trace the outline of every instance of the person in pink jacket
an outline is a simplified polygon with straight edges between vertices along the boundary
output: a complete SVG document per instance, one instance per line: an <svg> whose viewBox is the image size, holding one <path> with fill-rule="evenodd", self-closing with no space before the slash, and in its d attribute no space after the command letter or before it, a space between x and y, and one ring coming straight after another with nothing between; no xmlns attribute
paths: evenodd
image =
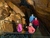
<svg viewBox="0 0 50 38"><path fill-rule="evenodd" d="M33 38L33 37L32 33L33 35L35 31L35 29L32 25L32 23L29 23L29 26L25 28L28 28L29 38Z"/></svg>
<svg viewBox="0 0 50 38"><path fill-rule="evenodd" d="M17 32L22 32L22 28L23 30L22 26L22 25L23 24L19 23L19 21L17 21L18 24L16 28L17 28Z"/></svg>
<svg viewBox="0 0 50 38"><path fill-rule="evenodd" d="M28 32L31 34L33 34L35 31L35 29L32 25L32 23L29 23L29 26L25 28L28 28Z"/></svg>
<svg viewBox="0 0 50 38"><path fill-rule="evenodd" d="M17 30L18 32L22 32L22 24L18 24Z"/></svg>

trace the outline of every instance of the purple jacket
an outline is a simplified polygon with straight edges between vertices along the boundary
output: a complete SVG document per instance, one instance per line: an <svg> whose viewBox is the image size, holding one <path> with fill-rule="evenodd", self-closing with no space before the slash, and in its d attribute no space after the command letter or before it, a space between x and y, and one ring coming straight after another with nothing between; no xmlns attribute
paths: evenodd
<svg viewBox="0 0 50 38"><path fill-rule="evenodd" d="M18 32L22 32L22 24L18 24L17 30Z"/></svg>

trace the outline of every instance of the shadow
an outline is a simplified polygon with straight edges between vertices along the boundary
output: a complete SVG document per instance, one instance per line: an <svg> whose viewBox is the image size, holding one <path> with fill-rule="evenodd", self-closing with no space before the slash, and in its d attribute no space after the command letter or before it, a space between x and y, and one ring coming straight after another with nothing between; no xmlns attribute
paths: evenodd
<svg viewBox="0 0 50 38"><path fill-rule="evenodd" d="M13 32L14 32L18 31L16 29L16 24L12 19L13 28Z"/></svg>

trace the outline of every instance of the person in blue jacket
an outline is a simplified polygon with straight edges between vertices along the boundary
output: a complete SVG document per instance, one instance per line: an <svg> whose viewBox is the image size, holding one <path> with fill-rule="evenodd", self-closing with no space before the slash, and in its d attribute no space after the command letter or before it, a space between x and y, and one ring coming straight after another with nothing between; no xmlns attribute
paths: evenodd
<svg viewBox="0 0 50 38"><path fill-rule="evenodd" d="M34 20L35 16L32 14L29 18L29 22L32 22Z"/></svg>

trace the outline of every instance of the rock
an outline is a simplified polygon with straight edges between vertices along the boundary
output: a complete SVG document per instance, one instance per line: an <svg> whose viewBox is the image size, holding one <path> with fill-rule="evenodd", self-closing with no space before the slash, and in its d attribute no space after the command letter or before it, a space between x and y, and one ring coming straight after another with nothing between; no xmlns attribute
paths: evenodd
<svg viewBox="0 0 50 38"><path fill-rule="evenodd" d="M3 2L0 1L0 7L3 7Z"/></svg>
<svg viewBox="0 0 50 38"><path fill-rule="evenodd" d="M26 26L26 19L24 18L22 18L22 19L23 28L25 24Z"/></svg>
<svg viewBox="0 0 50 38"><path fill-rule="evenodd" d="M19 20L21 24L25 24L25 18L22 17L25 16L24 14L20 8L19 8L15 5L13 3L9 2L8 4L4 2L4 5L1 3L1 5L0 5L0 19L1 21L0 21L0 34L5 32L13 32L14 28L13 28L12 19L15 23L17 25L17 22ZM23 30L22 33L24 33L24 28ZM11 3L11 4L9 4L9 3ZM12 4L12 6L11 5ZM10 5L8 6L8 5ZM10 6L10 8L9 7ZM3 7L2 6L3 6ZM13 6L14 6L14 7ZM1 8L2 7L2 8Z"/></svg>
<svg viewBox="0 0 50 38"><path fill-rule="evenodd" d="M25 15L20 8L11 2L9 1L7 1L7 3L11 8L12 9L17 13L18 13L22 16L26 16Z"/></svg>
<svg viewBox="0 0 50 38"><path fill-rule="evenodd" d="M9 16L11 14L7 11L9 11L7 7L6 9L7 4L3 4L3 2L0 3L1 4L0 9L0 20L2 20ZM5 5L5 6L4 7L4 5Z"/></svg>
<svg viewBox="0 0 50 38"><path fill-rule="evenodd" d="M11 23L12 22L10 22L7 20L1 20L0 23L0 33L5 32L13 32L13 27Z"/></svg>

